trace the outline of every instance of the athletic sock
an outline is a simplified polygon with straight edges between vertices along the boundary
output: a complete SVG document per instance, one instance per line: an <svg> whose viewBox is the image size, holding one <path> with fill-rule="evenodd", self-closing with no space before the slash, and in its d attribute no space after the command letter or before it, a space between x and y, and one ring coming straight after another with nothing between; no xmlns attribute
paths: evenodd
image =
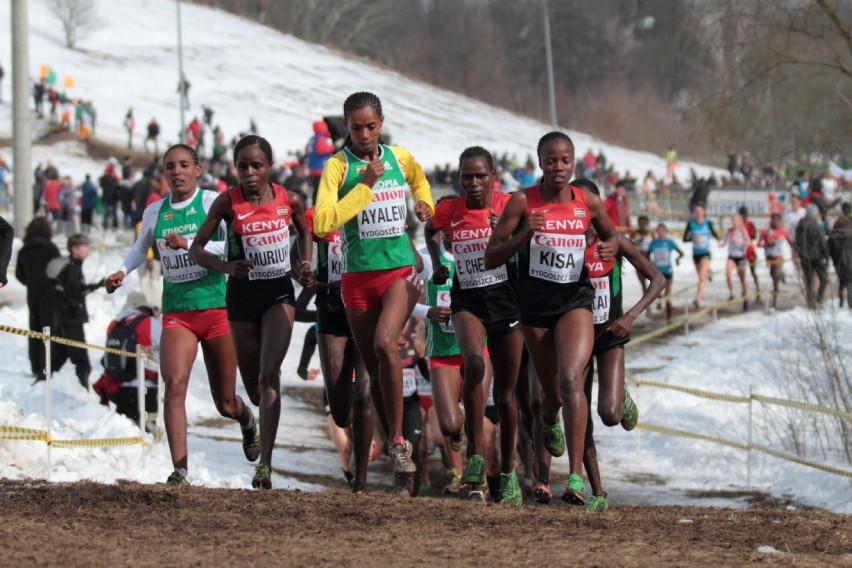
<svg viewBox="0 0 852 568"><path fill-rule="evenodd" d="M495 476L486 476L488 488L490 493L493 500L499 500L501 496L500 489L500 476L499 474Z"/></svg>
<svg viewBox="0 0 852 568"><path fill-rule="evenodd" d="M185 468L177 468L174 470L182 476L182 477L187 478L188 476L188 470Z"/></svg>

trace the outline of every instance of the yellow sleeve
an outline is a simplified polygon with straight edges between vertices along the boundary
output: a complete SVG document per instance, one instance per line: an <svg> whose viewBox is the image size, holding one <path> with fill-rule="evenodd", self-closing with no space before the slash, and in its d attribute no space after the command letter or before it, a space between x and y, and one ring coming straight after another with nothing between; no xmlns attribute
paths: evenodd
<svg viewBox="0 0 852 568"><path fill-rule="evenodd" d="M421 166L408 151L400 147L391 147L402 167L404 172L405 178L412 192L414 202L423 201L430 207L432 213L434 213L434 206L429 183L424 171Z"/></svg>
<svg viewBox="0 0 852 568"><path fill-rule="evenodd" d="M322 238L351 219L373 200L372 190L367 186L359 183L342 199L338 199L338 192L346 170L346 162L342 152L338 152L327 161L324 167L318 190L314 222L314 231L317 236Z"/></svg>

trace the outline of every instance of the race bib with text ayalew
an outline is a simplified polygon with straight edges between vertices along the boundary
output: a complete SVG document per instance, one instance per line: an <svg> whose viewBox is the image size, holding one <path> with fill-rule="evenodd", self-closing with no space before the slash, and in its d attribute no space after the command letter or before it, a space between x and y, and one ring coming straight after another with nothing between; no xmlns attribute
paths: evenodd
<svg viewBox="0 0 852 568"><path fill-rule="evenodd" d="M415 394L417 390L416 374L415 369L411 368L403 368L403 397L407 397L411 396Z"/></svg>
<svg viewBox="0 0 852 568"><path fill-rule="evenodd" d="M252 261L252 267L249 273L249 280L265 280L279 278L287 276L290 269L289 240L289 229L286 225L276 230L255 235L243 235L242 240L245 257Z"/></svg>
<svg viewBox="0 0 852 568"><path fill-rule="evenodd" d="M188 251L183 249L173 249L168 247L164 239L157 239L157 246L160 255L163 277L166 282L175 283L179 283L188 282L200 279L207 275L207 270L196 264L189 258ZM193 238L195 235L184 235L188 238Z"/></svg>
<svg viewBox="0 0 852 568"><path fill-rule="evenodd" d="M456 273L461 289L479 288L507 281L508 279L507 269L505 264L493 269L486 269L484 265L484 254L489 238L453 242L452 250L456 265Z"/></svg>
<svg viewBox="0 0 852 568"><path fill-rule="evenodd" d="M586 239L585 235L571 235L537 232L533 235L530 245L529 272L530 276L555 283L573 283L579 281L584 265Z"/></svg>
<svg viewBox="0 0 852 568"><path fill-rule="evenodd" d="M608 319L610 310L610 290L609 277L591 278L595 293L593 304L593 323L596 325L606 323Z"/></svg>
<svg viewBox="0 0 852 568"><path fill-rule="evenodd" d="M360 239L370 239L396 237L404 234L407 209L406 200L407 185L400 185L394 180L378 180L373 188L373 199L357 216Z"/></svg>

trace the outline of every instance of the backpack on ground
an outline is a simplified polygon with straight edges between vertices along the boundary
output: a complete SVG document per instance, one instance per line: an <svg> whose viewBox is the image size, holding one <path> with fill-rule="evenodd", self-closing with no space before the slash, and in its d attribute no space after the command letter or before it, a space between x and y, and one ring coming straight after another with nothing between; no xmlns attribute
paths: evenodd
<svg viewBox="0 0 852 568"><path fill-rule="evenodd" d="M148 316L143 313L133 318L126 318L117 322L107 336L106 347L136 353L137 339L136 328ZM107 352L104 357L104 368L106 373L114 379L124 382L131 381L137 377L136 368L136 358L124 355Z"/></svg>

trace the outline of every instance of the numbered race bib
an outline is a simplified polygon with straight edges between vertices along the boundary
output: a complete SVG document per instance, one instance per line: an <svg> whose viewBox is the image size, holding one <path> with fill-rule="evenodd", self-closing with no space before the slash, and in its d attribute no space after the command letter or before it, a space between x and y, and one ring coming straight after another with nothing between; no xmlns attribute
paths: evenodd
<svg viewBox="0 0 852 568"><path fill-rule="evenodd" d="M403 368L403 397L409 397L414 395L417 391L417 385L415 369L411 368Z"/></svg>
<svg viewBox="0 0 852 568"><path fill-rule="evenodd" d="M486 270L484 266L484 254L489 238L487 237L482 239L468 240L453 243L452 250L456 264L456 273L461 289L468 289L479 288L507 281L508 276L505 264L493 269Z"/></svg>
<svg viewBox="0 0 852 568"><path fill-rule="evenodd" d="M597 325L606 323L608 319L610 310L610 300L611 296L610 292L609 277L591 278L595 293L593 304L593 323Z"/></svg>
<svg viewBox="0 0 852 568"><path fill-rule="evenodd" d="M378 180L373 188L373 199L357 216L360 239L371 239L396 237L404 234L407 209L405 194L408 186L399 186L395 180Z"/></svg>
<svg viewBox="0 0 852 568"><path fill-rule="evenodd" d="M432 396L432 390L431 383L423 377L417 372L416 381L416 391L419 396Z"/></svg>
<svg viewBox="0 0 852 568"><path fill-rule="evenodd" d="M181 249L172 249L167 246L165 239L157 239L157 247L160 254L163 277L166 282L175 283L179 283L192 281L200 279L207 275L207 270L196 264L189 258L188 251ZM193 238L195 235L183 235L187 238Z"/></svg>
<svg viewBox="0 0 852 568"><path fill-rule="evenodd" d="M773 235L770 235L770 240L765 250L765 255L768 256L780 257L783 256L783 248L784 238L772 239Z"/></svg>
<svg viewBox="0 0 852 568"><path fill-rule="evenodd" d="M246 258L252 261L252 268L249 274L249 280L265 280L286 277L290 269L290 256L289 229L286 225L276 230L256 235L242 235L242 242Z"/></svg>
<svg viewBox="0 0 852 568"><path fill-rule="evenodd" d="M693 247L695 250L699 250L703 251L709 249L709 237L704 234L693 234Z"/></svg>
<svg viewBox="0 0 852 568"><path fill-rule="evenodd" d="M583 270L586 239L585 235L567 235L555 233L546 233L536 232L531 240L530 249L529 270L530 276L556 283L572 283L578 281Z"/></svg>
<svg viewBox="0 0 852 568"><path fill-rule="evenodd" d="M449 290L438 290L436 296L436 303L437 307L450 307L451 303L451 294ZM452 319L445 323L441 322L439 324L442 331L449 334L454 334L454 328L452 322Z"/></svg>
<svg viewBox="0 0 852 568"><path fill-rule="evenodd" d="M671 262L671 251L665 248L661 248L653 251L651 256L653 264L657 267L668 267Z"/></svg>

